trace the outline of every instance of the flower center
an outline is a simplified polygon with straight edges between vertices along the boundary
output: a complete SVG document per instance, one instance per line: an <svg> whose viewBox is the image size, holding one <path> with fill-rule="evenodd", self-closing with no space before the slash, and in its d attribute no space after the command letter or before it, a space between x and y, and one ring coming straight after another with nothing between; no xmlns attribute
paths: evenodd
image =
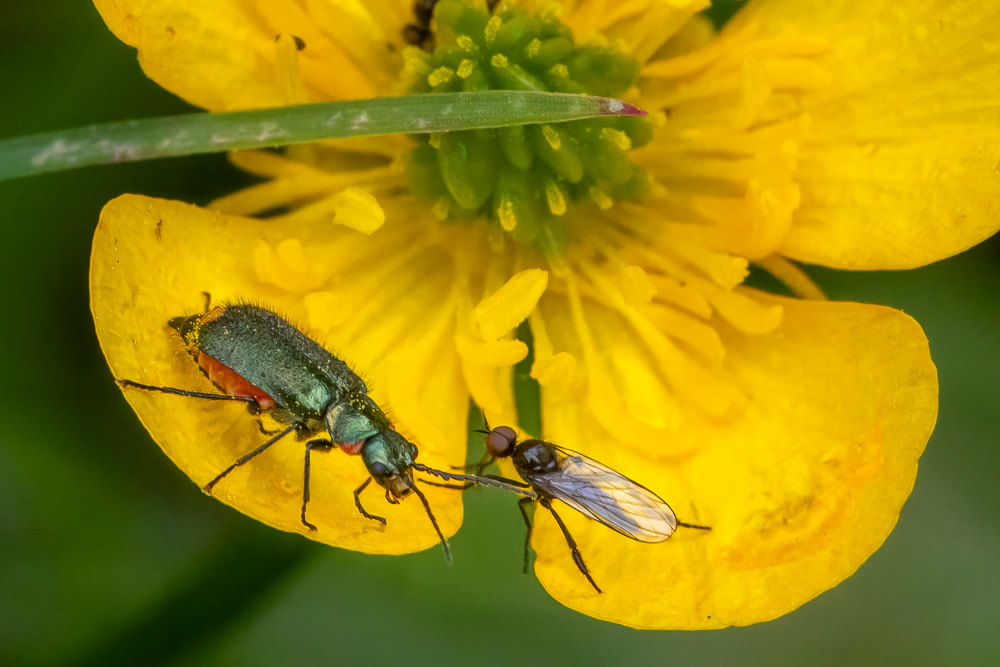
<svg viewBox="0 0 1000 667"><path fill-rule="evenodd" d="M412 152L407 165L412 193L434 203L434 213L442 220L486 219L499 239L505 234L520 244L531 244L548 257L561 255L570 244L572 216L566 216L571 207L587 206L608 209L614 201L634 198L643 192L647 183L646 172L628 160L627 151L646 143L652 136L652 122L646 117L613 117L562 123L436 134L417 138L418 145ZM609 45L576 46L571 30L549 9L533 13L504 2L491 12L485 2L442 0L435 5L436 48L431 52L409 49L405 68L417 78L410 92L423 93L487 90L534 90L620 97L632 86L639 72L638 60Z"/></svg>

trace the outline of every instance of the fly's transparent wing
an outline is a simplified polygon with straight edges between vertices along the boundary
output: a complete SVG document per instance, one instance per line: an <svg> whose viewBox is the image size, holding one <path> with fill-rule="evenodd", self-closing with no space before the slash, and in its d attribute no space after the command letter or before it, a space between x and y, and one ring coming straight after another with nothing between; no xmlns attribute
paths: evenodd
<svg viewBox="0 0 1000 667"><path fill-rule="evenodd" d="M531 483L545 493L564 502L589 517L635 540L651 543L664 541L672 535L677 525L676 517L668 504L651 491L607 466L574 451L552 445L561 463L557 471L532 475Z"/></svg>

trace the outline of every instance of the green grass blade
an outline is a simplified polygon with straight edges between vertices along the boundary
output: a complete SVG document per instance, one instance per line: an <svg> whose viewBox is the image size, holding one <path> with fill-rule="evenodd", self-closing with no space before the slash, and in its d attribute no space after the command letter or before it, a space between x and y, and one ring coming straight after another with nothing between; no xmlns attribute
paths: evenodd
<svg viewBox="0 0 1000 667"><path fill-rule="evenodd" d="M645 113L618 100L601 97L525 91L485 91L464 93L447 93L357 100L217 114L201 113L111 123L16 138L0 141L0 180L88 166L195 154L279 146L325 139L405 133L424 133L475 129L525 124L562 122L605 115L637 115Z"/></svg>

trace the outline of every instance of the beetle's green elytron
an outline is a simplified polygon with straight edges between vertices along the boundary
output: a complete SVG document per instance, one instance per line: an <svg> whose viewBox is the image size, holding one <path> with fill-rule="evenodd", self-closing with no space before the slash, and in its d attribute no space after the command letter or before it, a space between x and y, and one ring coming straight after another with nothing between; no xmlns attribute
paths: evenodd
<svg viewBox="0 0 1000 667"><path fill-rule="evenodd" d="M313 531L317 528L306 519L310 492L310 452L338 447L350 454L359 454L370 476L354 491L355 505L364 517L385 524L385 518L368 513L362 505L360 495L373 480L385 489L386 500L394 504L412 492L420 499L450 561L450 548L440 529L427 500L414 481L412 470L438 472L415 462L418 448L398 433L380 407L368 396L366 384L349 366L278 315L260 306L236 303L208 308L201 314L170 319L168 324L180 334L187 348L206 376L224 393L206 393L170 387L153 386L123 379L117 382L122 386L202 399L246 402L254 413L263 412L287 427L231 464L202 488L207 494L224 477L294 431L305 444L301 523ZM484 479L478 483L514 489L497 481ZM315 438L324 433L329 439Z"/></svg>

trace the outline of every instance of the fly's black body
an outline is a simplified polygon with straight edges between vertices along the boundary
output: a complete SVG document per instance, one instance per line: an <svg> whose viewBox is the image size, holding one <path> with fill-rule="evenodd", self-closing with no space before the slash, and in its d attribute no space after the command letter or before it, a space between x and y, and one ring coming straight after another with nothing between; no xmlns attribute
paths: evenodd
<svg viewBox="0 0 1000 667"><path fill-rule="evenodd" d="M425 50L432 50L434 34L431 27L434 8L438 0L416 0L413 5L414 22L407 24L403 30L403 39L407 43Z"/></svg>
<svg viewBox="0 0 1000 667"><path fill-rule="evenodd" d="M602 592L587 569L576 542L551 503L556 500L561 501L592 519L627 537L641 542L654 543L668 540L678 526L704 530L709 527L679 522L668 504L650 490L616 471L580 453L537 439L531 439L518 442L515 430L507 425L485 431L487 458L478 466L477 475L496 458L509 458L520 476L526 481L525 487L534 492L534 497L526 496L519 501L519 507L527 527L524 556L524 570L527 571L532 523L527 510L529 504L537 502L550 512L563 533L577 567L597 592ZM512 479L506 482L516 484Z"/></svg>
<svg viewBox="0 0 1000 667"><path fill-rule="evenodd" d="M407 24L403 30L403 38L406 43L428 51L433 51L434 34L432 24L434 10L439 0L414 0L413 9L414 22ZM499 3L499 0L488 0L488 9L492 12Z"/></svg>

